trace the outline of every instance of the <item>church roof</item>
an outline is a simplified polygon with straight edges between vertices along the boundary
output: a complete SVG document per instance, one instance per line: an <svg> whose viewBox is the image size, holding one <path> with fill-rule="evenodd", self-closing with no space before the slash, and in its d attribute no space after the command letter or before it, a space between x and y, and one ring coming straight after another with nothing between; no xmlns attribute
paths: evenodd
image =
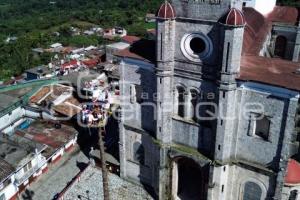
<svg viewBox="0 0 300 200"><path fill-rule="evenodd" d="M290 159L288 163L287 172L285 179L285 184L291 186L300 185L300 163L295 160L291 159Z"/></svg>
<svg viewBox="0 0 300 200"><path fill-rule="evenodd" d="M229 25L238 26L243 25L245 24L245 20L244 15L241 11L235 8L231 8L227 14L225 20L225 24Z"/></svg>
<svg viewBox="0 0 300 200"><path fill-rule="evenodd" d="M245 7L244 6L243 11L246 22L244 34L243 44L242 59L239 80L247 81L251 81L263 83L298 91L300 91L300 76L299 72L300 64L299 62L294 62L277 58L269 58L260 56L260 52L266 39L272 28L272 20L278 19L286 8L282 8L280 12L278 11L278 7L266 17L261 14L253 8ZM288 20L293 19L288 17L287 17Z"/></svg>
<svg viewBox="0 0 300 200"><path fill-rule="evenodd" d="M298 71L300 68L300 64L296 62L292 62L290 61L277 58L270 58L258 56L252 56L242 56L240 75L237 79L244 81L252 81L265 84L276 86L293 90L300 91L300 71Z"/></svg>
<svg viewBox="0 0 300 200"><path fill-rule="evenodd" d="M270 21L275 22L289 24L293 25L297 25L299 21L300 15L300 9L298 8L286 6L276 6L271 13L268 14L267 17Z"/></svg>
<svg viewBox="0 0 300 200"><path fill-rule="evenodd" d="M243 47L243 55L259 55L260 51L262 48L264 43L267 36L270 32L272 28L272 26L268 19L267 19L260 13L253 8L248 7L244 7L243 10L244 15L246 22L244 34Z"/></svg>
<svg viewBox="0 0 300 200"><path fill-rule="evenodd" d="M160 7L157 13L157 17L159 18L166 19L173 19L176 17L176 13L175 10L171 4L167 1L165 1Z"/></svg>
<svg viewBox="0 0 300 200"><path fill-rule="evenodd" d="M122 57L130 58L140 60L146 62L155 63L155 41L151 40L142 39L132 44L131 47L125 49L117 52L117 53L114 54L115 56Z"/></svg>

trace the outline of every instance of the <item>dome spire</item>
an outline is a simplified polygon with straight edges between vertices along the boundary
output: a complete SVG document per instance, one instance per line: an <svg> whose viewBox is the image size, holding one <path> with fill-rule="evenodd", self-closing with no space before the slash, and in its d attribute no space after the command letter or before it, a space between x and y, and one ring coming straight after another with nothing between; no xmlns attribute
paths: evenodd
<svg viewBox="0 0 300 200"><path fill-rule="evenodd" d="M229 12L227 14L225 20L225 22L224 22L226 25L237 26L245 25L246 21L245 20L244 14L239 9L232 7L234 8L231 8Z"/></svg>
<svg viewBox="0 0 300 200"><path fill-rule="evenodd" d="M174 19L176 16L175 10L171 4L166 0L160 7L157 13L157 17L163 19Z"/></svg>

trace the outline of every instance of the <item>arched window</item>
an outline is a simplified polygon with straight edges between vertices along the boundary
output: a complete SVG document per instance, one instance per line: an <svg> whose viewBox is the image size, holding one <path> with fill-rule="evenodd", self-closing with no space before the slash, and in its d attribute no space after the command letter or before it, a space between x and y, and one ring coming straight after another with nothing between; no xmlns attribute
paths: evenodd
<svg viewBox="0 0 300 200"><path fill-rule="evenodd" d="M144 163L145 157L145 151L143 145L139 142L135 142L133 145L133 155L134 153L133 157L134 161L140 163L138 164L144 165L145 161Z"/></svg>
<svg viewBox="0 0 300 200"><path fill-rule="evenodd" d="M190 111L189 115L190 119L195 120L193 121L197 121L197 113L196 111L198 99L198 91L194 89L191 89L189 95L190 95L189 98L190 101L188 105L190 108L189 113Z"/></svg>
<svg viewBox="0 0 300 200"><path fill-rule="evenodd" d="M250 182L246 182L244 186L243 193L243 200L261 200L262 195L262 191L261 187L257 184L253 182L249 181Z"/></svg>
<svg viewBox="0 0 300 200"><path fill-rule="evenodd" d="M185 89L181 86L177 86L175 93L175 112L178 116L183 117L185 116Z"/></svg>
<svg viewBox="0 0 300 200"><path fill-rule="evenodd" d="M286 37L282 36L278 36L276 39L275 46L274 55L278 57L284 58L285 56L287 41Z"/></svg>
<svg viewBox="0 0 300 200"><path fill-rule="evenodd" d="M298 195L298 191L296 190L292 190L290 193L289 200L297 200Z"/></svg>

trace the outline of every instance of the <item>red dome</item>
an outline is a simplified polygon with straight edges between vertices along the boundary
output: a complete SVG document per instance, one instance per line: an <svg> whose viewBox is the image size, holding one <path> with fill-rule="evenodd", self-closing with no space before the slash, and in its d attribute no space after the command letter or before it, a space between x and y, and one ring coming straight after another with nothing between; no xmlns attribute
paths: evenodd
<svg viewBox="0 0 300 200"><path fill-rule="evenodd" d="M290 159L288 163L287 172L285 179L285 184L288 185L299 185L300 183L300 162L299 164L296 160Z"/></svg>
<svg viewBox="0 0 300 200"><path fill-rule="evenodd" d="M157 16L158 18L167 19L174 19L176 15L175 11L172 5L167 1L164 1L166 2L161 5L159 10L158 11Z"/></svg>
<svg viewBox="0 0 300 200"><path fill-rule="evenodd" d="M231 8L227 15L225 20L225 24L230 25L237 26L246 24L245 23L245 18L243 12L235 8Z"/></svg>

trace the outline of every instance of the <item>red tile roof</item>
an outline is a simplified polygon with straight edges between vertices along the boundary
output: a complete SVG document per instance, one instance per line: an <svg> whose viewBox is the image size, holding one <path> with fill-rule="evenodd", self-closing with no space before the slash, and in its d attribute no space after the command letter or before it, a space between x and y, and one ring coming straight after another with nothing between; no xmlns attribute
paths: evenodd
<svg viewBox="0 0 300 200"><path fill-rule="evenodd" d="M159 18L166 19L174 19L176 16L175 10L171 4L167 1L164 1L166 2L162 4L157 13L157 17Z"/></svg>
<svg viewBox="0 0 300 200"><path fill-rule="evenodd" d="M243 25L245 24L245 20L244 15L241 11L235 8L231 8L226 17L225 24L230 25L236 26Z"/></svg>
<svg viewBox="0 0 300 200"><path fill-rule="evenodd" d="M128 43L128 44L132 44L140 40L142 38L140 38L136 36L131 36L127 35L127 36L122 37L122 41Z"/></svg>
<svg viewBox="0 0 300 200"><path fill-rule="evenodd" d="M292 186L293 185L300 185L300 162L299 164L296 160L290 159L288 163L287 173L285 179L285 184L288 185Z"/></svg>
<svg viewBox="0 0 300 200"><path fill-rule="evenodd" d="M251 81L268 84L294 90L300 91L300 74L297 73L297 71L300 67L300 63L294 62L276 58L270 58L255 56L242 56L240 76L236 79L246 81Z"/></svg>
<svg viewBox="0 0 300 200"><path fill-rule="evenodd" d="M65 86L59 85L53 85L49 86L45 86L43 87L30 98L30 103L40 105L38 106L43 106L43 101L47 103L52 103L56 100L62 95L66 93L68 94L72 93L73 89L73 88ZM55 111L60 114L70 117L72 117L77 114L81 111L79 101L72 95L68 97L58 104L53 106L54 111Z"/></svg>
<svg viewBox="0 0 300 200"><path fill-rule="evenodd" d="M35 121L27 128L23 130L18 130L17 129L16 134L23 137L28 138L36 142L43 144L45 144L55 149L59 148L66 144L71 140L75 138L77 131L71 126L61 124L61 128L57 129L54 127L54 123L45 121Z"/></svg>
<svg viewBox="0 0 300 200"><path fill-rule="evenodd" d="M284 23L294 25L298 24L299 18L300 13L299 8L284 6L276 6L271 13L267 15L267 17L270 21L275 22Z"/></svg>
<svg viewBox="0 0 300 200"><path fill-rule="evenodd" d="M294 90L300 91L300 75L296 73L300 67L300 63L294 62L289 61L276 58L272 58L260 57L259 54L262 48L267 36L270 32L272 28L272 22L282 19L281 22L285 21L285 22L289 21L294 23L296 18L296 13L295 15L297 9L288 7L275 7L272 13L265 17L253 8L244 7L243 10L246 22L243 45L242 59L239 80L260 82L261 83L282 87ZM286 13L290 9L290 14Z"/></svg>
<svg viewBox="0 0 300 200"><path fill-rule="evenodd" d="M155 41L142 39L132 45L130 46L132 47L116 52L118 53L115 53L116 56L123 57L131 58L141 60L147 62L155 62Z"/></svg>
<svg viewBox="0 0 300 200"><path fill-rule="evenodd" d="M99 60L97 59L90 59L88 60L84 60L82 63L88 67L92 67L96 66L99 62Z"/></svg>
<svg viewBox="0 0 300 200"><path fill-rule="evenodd" d="M271 23L261 14L253 8L247 7L243 7L243 12L245 17L246 23L244 34L243 47L243 54L246 55L259 55L260 50L261 50L267 36L270 32L272 27Z"/></svg>
<svg viewBox="0 0 300 200"><path fill-rule="evenodd" d="M267 36L270 32L272 28L272 22L277 22L289 24L294 25L298 23L300 14L299 8L290 7L284 6L276 6L271 13L269 13L266 17L264 16L253 8L248 7L244 7L243 10L246 22L243 45L243 55L259 55L260 50L261 50Z"/></svg>
<svg viewBox="0 0 300 200"><path fill-rule="evenodd" d="M78 63L77 60L72 60L69 62L65 63L60 67L65 68L66 68L74 66L77 66Z"/></svg>

